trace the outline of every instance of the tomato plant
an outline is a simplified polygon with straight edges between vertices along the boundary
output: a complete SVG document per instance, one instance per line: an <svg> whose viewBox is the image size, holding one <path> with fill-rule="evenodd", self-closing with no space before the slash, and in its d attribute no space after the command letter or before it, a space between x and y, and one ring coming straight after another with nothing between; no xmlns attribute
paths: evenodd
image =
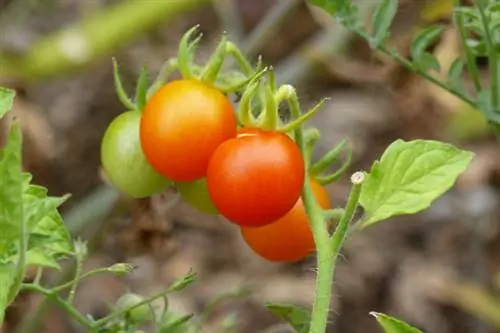
<svg viewBox="0 0 500 333"><path fill-rule="evenodd" d="M294 207L284 216L271 224L257 228L241 228L241 233L244 240L249 247L256 253L267 260L275 262L293 262L302 260L315 250L315 245L313 236L305 209L301 198L299 198ZM328 194L325 188L315 181L311 179L310 186L316 200L322 209L327 209L332 208Z"/></svg>
<svg viewBox="0 0 500 333"><path fill-rule="evenodd" d="M148 163L141 148L139 136L139 130L141 113L138 111L127 111L117 116L109 125L103 137L101 144L101 162L107 178L112 185L122 192L136 198L146 197L157 193L169 186L170 181L158 174Z"/></svg>
<svg viewBox="0 0 500 333"><path fill-rule="evenodd" d="M213 215L219 214L217 209L212 202L208 192L206 178L201 179L189 182L178 182L174 184L176 188L183 199L185 201L191 206L201 212Z"/></svg>
<svg viewBox="0 0 500 333"><path fill-rule="evenodd" d="M210 162L207 173L207 185L210 196L214 204L222 215L232 222L242 226L255 227L266 225L282 217L292 208L299 198L303 186L305 175L304 161L300 151L295 143L286 135L281 133L256 129L241 129L237 137L223 143L215 152Z"/></svg>
<svg viewBox="0 0 500 333"><path fill-rule="evenodd" d="M140 137L143 150L147 159L154 169L164 176L175 181L192 181L205 177L209 161L213 153L221 143L236 136L237 132L237 120L232 104L222 92L210 85L200 81L183 79L169 82L153 94L145 105L140 125Z"/></svg>

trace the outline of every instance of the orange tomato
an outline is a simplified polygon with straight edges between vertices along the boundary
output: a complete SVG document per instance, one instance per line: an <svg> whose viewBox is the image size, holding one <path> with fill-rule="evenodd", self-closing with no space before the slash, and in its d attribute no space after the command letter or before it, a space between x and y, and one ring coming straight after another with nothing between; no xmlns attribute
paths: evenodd
<svg viewBox="0 0 500 333"><path fill-rule="evenodd" d="M223 93L212 86L197 80L183 79L169 82L152 95L146 104L142 116L140 126L140 136L142 149L148 161L155 170L166 178L175 181L193 181L205 177L208 164L212 155L221 143L237 136L237 121L233 106L227 97Z"/></svg>
<svg viewBox="0 0 500 333"><path fill-rule="evenodd" d="M301 197L292 209L284 216L271 224L257 228L241 228L241 233L244 240L249 247L258 255L272 262L294 262L302 260L315 251L315 244L313 236ZM327 209L331 208L331 203L327 192L325 188L315 181L311 179L310 183L313 193L318 203L323 209Z"/></svg>

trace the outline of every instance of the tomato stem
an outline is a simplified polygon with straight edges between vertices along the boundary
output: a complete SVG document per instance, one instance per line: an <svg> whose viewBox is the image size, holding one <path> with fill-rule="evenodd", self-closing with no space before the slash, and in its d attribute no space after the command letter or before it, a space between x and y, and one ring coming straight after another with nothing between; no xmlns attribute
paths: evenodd
<svg viewBox="0 0 500 333"><path fill-rule="evenodd" d="M124 89L119 72L118 62L117 64L116 58L112 57L113 69L113 73L115 88L115 90L120 101L127 109L131 110L135 110L136 106L135 105L132 101L127 95Z"/></svg>
<svg viewBox="0 0 500 333"><path fill-rule="evenodd" d="M305 142L305 150L303 155L304 161L305 159L306 170L308 170L308 173L311 174L309 171L309 167L312 161L312 156L315 146L315 145L319 139L320 139L321 135L320 131L316 128L308 128L302 132L304 132L303 134Z"/></svg>
<svg viewBox="0 0 500 333"><path fill-rule="evenodd" d="M350 165L352 160L352 150L348 150L347 157L343 164L341 166L335 173L328 175L316 175L315 179L322 185L326 185L331 183L337 180L343 175Z"/></svg>
<svg viewBox="0 0 500 333"><path fill-rule="evenodd" d="M190 29L184 34L179 43L178 60L179 70L184 78L189 79L193 77L190 67L190 63L194 55L197 46L201 39L202 35L203 34L199 34L195 40L190 43L190 39L199 28L199 23Z"/></svg>
<svg viewBox="0 0 500 333"><path fill-rule="evenodd" d="M275 99L274 93L271 89L271 87L267 81L262 87L263 99L263 108L262 112L259 117L260 118L259 125L262 129L267 130L274 131L278 127L279 119L279 112L278 105Z"/></svg>
<svg viewBox="0 0 500 333"><path fill-rule="evenodd" d="M301 115L285 125L279 128L278 131L283 132L289 132L291 131L300 124L304 123L315 115L328 99L326 97L315 106L307 112L305 114L301 114Z"/></svg>
<svg viewBox="0 0 500 333"><path fill-rule="evenodd" d="M339 220L345 213L345 209L341 208L336 208L334 209L330 209L326 210L323 212L325 220Z"/></svg>
<svg viewBox="0 0 500 333"><path fill-rule="evenodd" d="M256 127L256 120L253 115L251 103L254 96L259 86L258 82L251 82L247 87L242 96L240 103L238 114L239 118L239 122L245 127Z"/></svg>
<svg viewBox="0 0 500 333"><path fill-rule="evenodd" d="M346 207L332 236L329 236L328 228L325 221L333 211L323 211L319 206L315 198L309 183L309 176L306 171L304 186L302 193L302 198L306 213L308 217L316 245L317 255L317 268L315 300L313 305L311 321L309 333L324 333L326 330L327 320L330 309L331 297L331 289L333 281L336 260L347 234L348 228L357 208L361 189L361 185L364 179L364 175L361 171L356 173L350 178L353 184ZM280 89L280 94L288 103L290 107L291 113L294 118L300 118L301 114L300 107L295 89L290 86L285 86ZM307 145L301 123L294 130L296 142L304 156L307 152Z"/></svg>
<svg viewBox="0 0 500 333"><path fill-rule="evenodd" d="M226 51L227 53L232 55L243 72L246 76L252 76L254 72L254 69L253 69L251 64L250 63L239 49L235 44L229 41L227 41L226 47ZM257 66L257 70L259 70L259 66Z"/></svg>
<svg viewBox="0 0 500 333"><path fill-rule="evenodd" d="M136 88L135 99L136 108L142 111L147 101L148 81L148 66L144 65L140 73L137 84Z"/></svg>
<svg viewBox="0 0 500 333"><path fill-rule="evenodd" d="M154 82L149 89L147 95L148 98L152 95L164 84L165 84L169 77L177 70L178 66L178 59L176 58L172 58L170 59L169 59L165 62L160 70L158 75Z"/></svg>
<svg viewBox="0 0 500 333"><path fill-rule="evenodd" d="M329 167L338 160L341 153L347 145L347 140L344 140L335 147L326 153L323 157L313 164L309 170L310 173L315 176L318 176ZM347 163L344 163L341 169L347 168L350 163L352 156L352 150L348 149Z"/></svg>
<svg viewBox="0 0 500 333"><path fill-rule="evenodd" d="M210 83L214 83L223 65L225 58L227 54L227 33L224 33L220 42L215 51L206 65L201 76L201 80Z"/></svg>

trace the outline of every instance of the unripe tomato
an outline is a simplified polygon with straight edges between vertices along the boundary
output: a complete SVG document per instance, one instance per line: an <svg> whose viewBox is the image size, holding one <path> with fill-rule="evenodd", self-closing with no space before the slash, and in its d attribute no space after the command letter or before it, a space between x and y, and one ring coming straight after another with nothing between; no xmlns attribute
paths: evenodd
<svg viewBox="0 0 500 333"><path fill-rule="evenodd" d="M142 148L150 164L162 175L174 181L192 181L205 177L208 164L213 153L221 143L236 136L237 132L237 120L232 104L225 95L214 87L200 81L183 79L169 82L152 95L145 106L141 120L140 133Z"/></svg>
<svg viewBox="0 0 500 333"><path fill-rule="evenodd" d="M275 221L285 215L296 203L301 193L305 176L304 160L298 147L287 135L276 132L264 131L257 129L241 129L237 138L226 141L216 150L210 162L207 173L207 187L212 201L222 215L232 222L241 226L252 227L259 227Z"/></svg>
<svg viewBox="0 0 500 333"><path fill-rule="evenodd" d="M160 192L172 183L156 172L148 163L141 148L139 136L139 129L141 114L139 111L127 111L117 116L109 125L103 137L101 144L101 164L108 180L116 189L135 198L147 197Z"/></svg>
<svg viewBox="0 0 500 333"><path fill-rule="evenodd" d="M194 208L204 213L213 215L217 215L218 211L211 200L207 189L206 178L201 179L189 182L178 182L174 184L184 201L185 201Z"/></svg>
<svg viewBox="0 0 500 333"><path fill-rule="evenodd" d="M154 312L150 304L146 303L125 313L129 321L133 323L141 323L150 320L154 318ZM123 295L117 300L116 305L117 309L123 310L136 305L143 301L144 299L143 297L137 294L133 293L128 293Z"/></svg>
<svg viewBox="0 0 500 333"><path fill-rule="evenodd" d="M272 262L294 262L299 261L305 258L311 253L315 251L315 243L303 203L300 197L294 207L283 217L271 224L257 228L241 228L241 233L246 244L258 255ZM314 195L319 205L324 209L330 209L331 205L327 191L319 184L311 179L310 185Z"/></svg>

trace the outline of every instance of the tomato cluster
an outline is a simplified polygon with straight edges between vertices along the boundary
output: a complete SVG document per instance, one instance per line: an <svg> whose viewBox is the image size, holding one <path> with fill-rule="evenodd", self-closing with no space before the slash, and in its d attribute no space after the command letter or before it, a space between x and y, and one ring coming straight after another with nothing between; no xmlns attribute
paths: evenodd
<svg viewBox="0 0 500 333"><path fill-rule="evenodd" d="M117 90L122 101L133 110L119 115L109 126L102 141L101 154L102 166L109 182L122 192L134 198L141 198L156 194L171 186L175 188L184 201L196 209L207 214L220 215L240 228L243 239L254 252L270 261L285 262L302 260L315 250L314 241L301 197L307 173L305 156L292 136L290 127L279 128L278 104L282 100L274 85L264 87L263 101L259 107L263 110L256 119L249 107L252 97L262 93L258 88L258 71L247 75L248 81L243 86L244 93L237 111L226 94L230 89L222 89L215 81L224 54L219 52L225 48L220 46L206 69L201 71L201 76L190 74L190 67L179 68L182 78L158 85L152 90L144 91L144 82L139 82L136 100L143 102L134 104L124 96L119 83ZM327 209L331 206L325 189L313 179L310 185L320 207ZM186 52L194 48L183 38L180 49ZM185 58L192 58L191 54L181 55ZM285 94L290 92L285 89L280 92Z"/></svg>

